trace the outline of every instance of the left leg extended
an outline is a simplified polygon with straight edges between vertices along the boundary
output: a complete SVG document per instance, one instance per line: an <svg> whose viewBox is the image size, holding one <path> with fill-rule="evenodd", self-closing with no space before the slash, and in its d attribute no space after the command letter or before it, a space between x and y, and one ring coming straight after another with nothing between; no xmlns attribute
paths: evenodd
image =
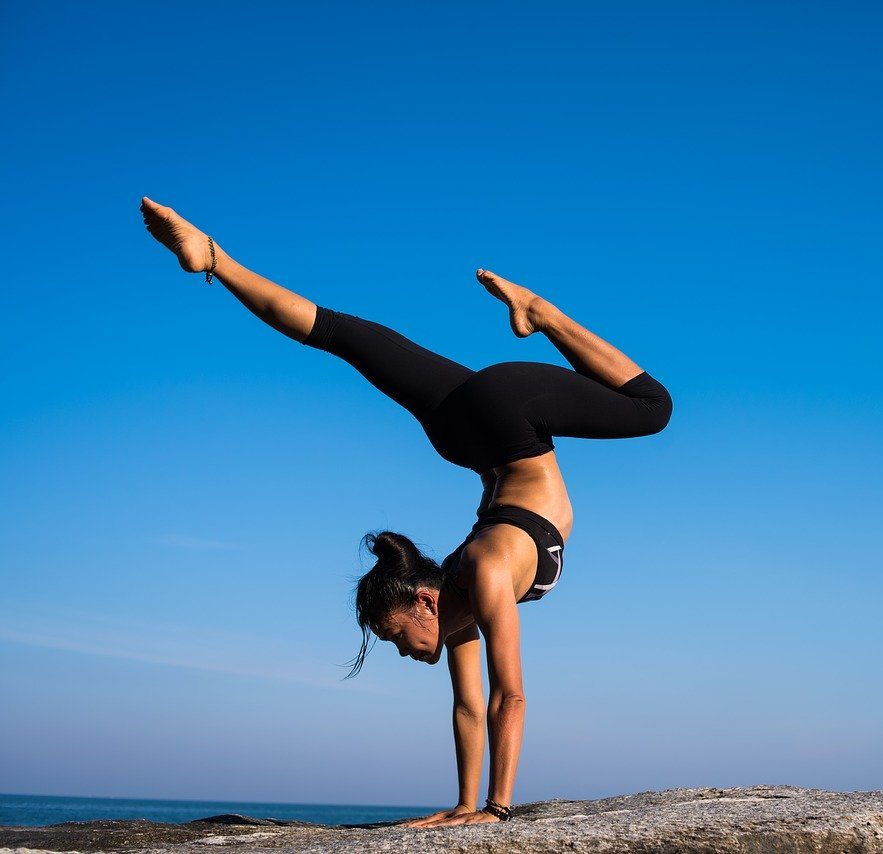
<svg viewBox="0 0 883 854"><path fill-rule="evenodd" d="M470 369L422 347L393 330L374 322L324 308L244 267L215 244L215 275L242 303L267 324L297 341L333 354L347 361L377 388L422 421L443 399L473 374ZM211 257L207 235L171 209L144 197L141 208L148 231L160 242L176 254L181 267L188 272L198 272L210 269Z"/></svg>
<svg viewBox="0 0 883 854"><path fill-rule="evenodd" d="M316 304L305 298L249 270L229 256L221 247L215 244L215 275L235 297L264 322L291 338L303 342L311 331L316 317ZM144 197L140 208L148 231L177 256L180 265L186 272L200 272L209 270L211 263L208 236L171 209Z"/></svg>

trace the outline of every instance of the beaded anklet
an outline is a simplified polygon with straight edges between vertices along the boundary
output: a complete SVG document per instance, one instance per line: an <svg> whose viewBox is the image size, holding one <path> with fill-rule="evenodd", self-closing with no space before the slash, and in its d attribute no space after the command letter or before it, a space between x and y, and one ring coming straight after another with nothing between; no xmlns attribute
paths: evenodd
<svg viewBox="0 0 883 854"><path fill-rule="evenodd" d="M216 261L214 245L212 238L208 235L209 246L211 254L211 264L210 268L206 273L205 283L212 284L212 281L216 264Z"/></svg>

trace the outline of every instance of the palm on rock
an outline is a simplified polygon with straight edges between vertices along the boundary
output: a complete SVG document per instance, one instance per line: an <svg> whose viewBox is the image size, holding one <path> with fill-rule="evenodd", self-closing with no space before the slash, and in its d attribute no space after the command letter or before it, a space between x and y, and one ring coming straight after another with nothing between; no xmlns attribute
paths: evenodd
<svg viewBox="0 0 883 854"><path fill-rule="evenodd" d="M406 822L404 826L413 827L418 827L429 826L440 821L462 815L468 814L472 812L470 807L459 806L449 810L443 810L436 813Z"/></svg>

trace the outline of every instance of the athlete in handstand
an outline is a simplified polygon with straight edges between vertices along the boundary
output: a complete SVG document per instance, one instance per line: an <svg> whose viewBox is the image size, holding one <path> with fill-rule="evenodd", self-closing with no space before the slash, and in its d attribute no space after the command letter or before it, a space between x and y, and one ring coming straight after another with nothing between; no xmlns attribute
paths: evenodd
<svg viewBox="0 0 883 854"><path fill-rule="evenodd" d="M459 783L458 805L409 824L422 827L507 820L522 740L525 700L522 684L517 603L540 599L557 583L562 567L564 544L572 529L572 509L554 453L552 437L621 438L649 435L665 429L673 407L667 390L628 357L529 290L480 268L478 282L508 306L511 327L519 338L541 331L575 369L530 362L501 363L475 371L430 352L383 325L321 307L245 268L176 212L145 197L140 205L148 232L175 254L183 270L217 277L247 308L272 327L299 342L335 354L350 363L376 387L414 415L443 459L478 472L484 488L475 525L466 540L438 566L403 535L387 531L365 538L378 562L357 584L356 609L363 640L351 674L360 671L372 636L394 643L401 655L435 665L446 647L454 698L453 720ZM489 796L484 809L476 810L484 749L485 714L480 663L480 635L485 638L490 690L486 721L491 755Z"/></svg>

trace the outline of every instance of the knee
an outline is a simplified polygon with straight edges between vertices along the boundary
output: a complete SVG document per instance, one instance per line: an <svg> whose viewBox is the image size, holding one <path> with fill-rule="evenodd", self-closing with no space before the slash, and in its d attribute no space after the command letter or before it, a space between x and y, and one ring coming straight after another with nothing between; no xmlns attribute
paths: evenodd
<svg viewBox="0 0 883 854"><path fill-rule="evenodd" d="M672 405L671 396L666 389L662 389L663 393L653 401L653 416L651 420L652 433L661 433L668 426L668 422L671 421Z"/></svg>
<svg viewBox="0 0 883 854"><path fill-rule="evenodd" d="M659 395L648 401L651 404L650 409L650 427L649 434L655 434L661 432L668 424L671 418L673 407L673 403L670 395L664 387L660 391Z"/></svg>
<svg viewBox="0 0 883 854"><path fill-rule="evenodd" d="M627 393L643 411L641 421L645 431L643 435L649 435L661 432L666 427L670 420L673 408L672 399L667 389L657 380L645 372L625 384L628 388Z"/></svg>

